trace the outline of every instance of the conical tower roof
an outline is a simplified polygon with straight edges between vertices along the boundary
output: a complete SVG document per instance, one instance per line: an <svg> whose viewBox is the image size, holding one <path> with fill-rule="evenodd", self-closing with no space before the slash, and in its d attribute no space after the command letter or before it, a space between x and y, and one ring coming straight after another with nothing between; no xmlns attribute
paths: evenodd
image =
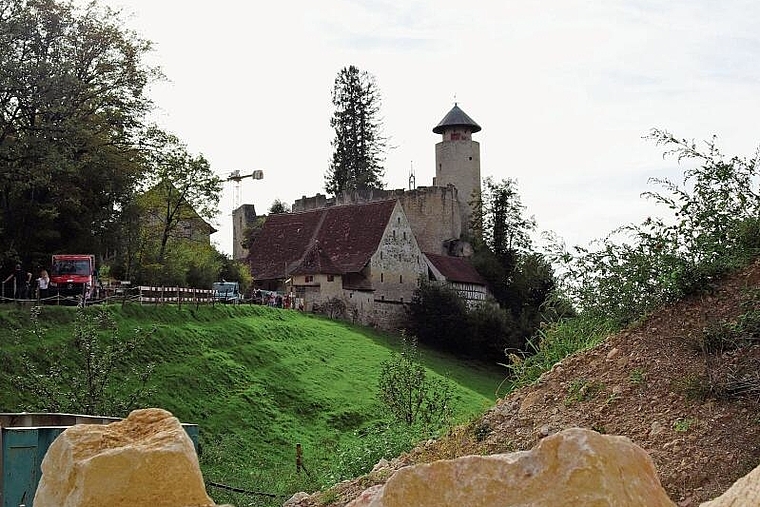
<svg viewBox="0 0 760 507"><path fill-rule="evenodd" d="M460 109L456 103L453 107L433 130L434 133L441 134L447 129L455 127L467 127L474 133L480 131L481 127L464 112Z"/></svg>

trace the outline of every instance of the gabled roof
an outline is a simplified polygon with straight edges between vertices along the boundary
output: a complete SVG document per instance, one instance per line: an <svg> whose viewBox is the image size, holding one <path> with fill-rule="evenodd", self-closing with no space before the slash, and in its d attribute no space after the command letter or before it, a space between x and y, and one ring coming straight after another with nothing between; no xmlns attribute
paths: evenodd
<svg viewBox="0 0 760 507"><path fill-rule="evenodd" d="M169 182L159 182L148 189L138 196L138 200L144 205L146 211L154 215L162 213L166 214L163 210L166 206L166 188L162 185L170 185L173 191L179 193L179 191L173 183ZM195 208L183 197L179 205L182 213L180 221L198 221L203 223L209 228L209 235L219 231L196 212ZM151 200L159 199L159 206L151 206Z"/></svg>
<svg viewBox="0 0 760 507"><path fill-rule="evenodd" d="M262 280L283 278L291 274L338 274L353 273L361 271L379 247L380 241L397 202L391 200L364 204L329 207L305 212L269 215L250 250L249 260L254 278Z"/></svg>
<svg viewBox="0 0 760 507"><path fill-rule="evenodd" d="M474 284L487 286L485 279L479 274L468 260L464 258L441 255L425 252L424 255L433 266L437 270L449 281L453 282Z"/></svg>
<svg viewBox="0 0 760 507"><path fill-rule="evenodd" d="M433 132L437 134L443 134L445 130L456 127L465 127L469 128L471 132L475 133L481 130L480 126L458 107L456 103L453 107L439 123L436 127L433 128Z"/></svg>
<svg viewBox="0 0 760 507"><path fill-rule="evenodd" d="M326 253L316 241L307 251L304 255L299 265L289 273L294 275L307 274L341 274L341 270L335 266L335 265Z"/></svg>

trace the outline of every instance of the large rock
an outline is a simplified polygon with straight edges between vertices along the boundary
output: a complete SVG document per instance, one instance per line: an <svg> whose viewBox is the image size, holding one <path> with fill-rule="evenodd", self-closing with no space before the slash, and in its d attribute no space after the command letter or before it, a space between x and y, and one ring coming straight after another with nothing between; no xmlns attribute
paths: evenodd
<svg viewBox="0 0 760 507"><path fill-rule="evenodd" d="M675 507L659 483L653 463L645 451L624 437L606 436L585 429L569 429L544 439L531 451L489 456L470 456L404 468L395 473L383 487L369 490L350 503L348 507L480 507L544 507L573 506L596 507Z"/></svg>
<svg viewBox="0 0 760 507"><path fill-rule="evenodd" d="M700 507L755 507L760 506L760 465L748 474L738 480L722 495L712 501L700 504Z"/></svg>
<svg viewBox="0 0 760 507"><path fill-rule="evenodd" d="M192 442L177 419L169 412L159 409L135 410L124 420L107 425L80 424L67 429L52 443L42 463L42 475L34 500L35 507L190 507L215 505L206 493L196 454Z"/></svg>

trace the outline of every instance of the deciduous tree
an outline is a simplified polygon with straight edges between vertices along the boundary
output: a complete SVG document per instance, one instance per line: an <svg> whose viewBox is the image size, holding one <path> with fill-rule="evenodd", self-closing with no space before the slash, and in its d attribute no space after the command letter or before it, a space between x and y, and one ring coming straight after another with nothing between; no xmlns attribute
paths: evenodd
<svg viewBox="0 0 760 507"><path fill-rule="evenodd" d="M149 187L140 198L141 209L149 218L146 227L153 228L158 244L157 260L159 264L163 263L169 240L174 236L180 225L193 223L198 228L203 221L213 218L216 214L223 180L212 172L210 165L203 155L193 155L189 153L186 146L175 136L153 127L149 133L145 147L145 156L148 163L149 175L146 181Z"/></svg>
<svg viewBox="0 0 760 507"><path fill-rule="evenodd" d="M159 71L144 64L143 59L151 44L125 29L118 13L93 2L80 7L67 0L0 0L0 242L26 258L55 249L90 251L107 249L115 238L109 232L122 204L128 200L141 171L138 153L133 149L135 134L151 104L144 91L147 84L160 76Z"/></svg>

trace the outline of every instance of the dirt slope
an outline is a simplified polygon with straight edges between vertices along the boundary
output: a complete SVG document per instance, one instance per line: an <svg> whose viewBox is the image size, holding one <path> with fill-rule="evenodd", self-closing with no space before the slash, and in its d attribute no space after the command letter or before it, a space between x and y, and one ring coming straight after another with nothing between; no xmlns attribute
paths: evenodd
<svg viewBox="0 0 760 507"><path fill-rule="evenodd" d="M368 486L385 480L391 470L407 464L470 454L497 453L529 449L545 436L569 427L579 426L610 434L627 436L652 456L664 487L673 500L684 507L697 505L722 493L735 481L760 463L760 412L757 401L746 397L715 397L706 392L703 382L706 372L705 359L693 342L712 323L732 320L747 309L742 307L748 289L760 288L760 263L723 281L713 294L691 298L657 312L624 332L612 336L595 348L568 358L546 373L537 384L516 391L502 400L481 419L455 431L448 437L420 446L408 455L395 460L385 469L360 479L340 484L329 493L331 503L313 498L298 505L343 505ZM740 354L760 358L760 346L755 345L726 354L729 359Z"/></svg>

